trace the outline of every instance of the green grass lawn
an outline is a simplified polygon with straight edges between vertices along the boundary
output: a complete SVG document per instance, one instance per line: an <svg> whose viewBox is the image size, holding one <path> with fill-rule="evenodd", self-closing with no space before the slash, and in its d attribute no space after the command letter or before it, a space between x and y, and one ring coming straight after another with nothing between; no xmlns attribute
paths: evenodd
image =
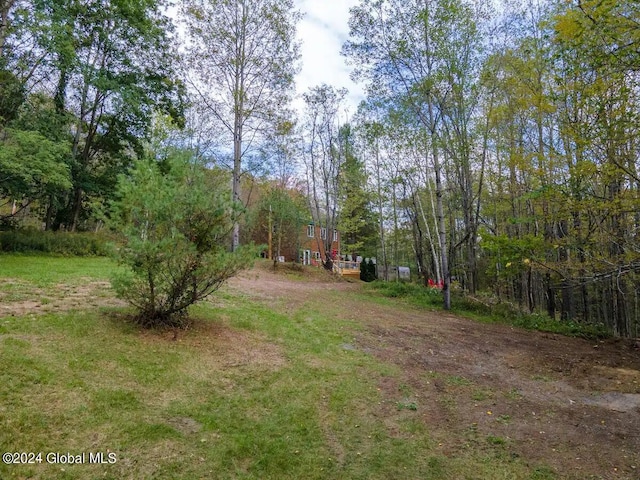
<svg viewBox="0 0 640 480"><path fill-rule="evenodd" d="M337 319L332 307L312 299L290 313L266 307L230 289L193 310L194 326L185 332L144 332L125 321L125 309L92 307L51 314L0 317L0 442L3 452L42 452L42 462L28 465L0 465L0 479L516 479L555 478L546 469L537 469L507 454L502 441L484 442L470 437L454 440L461 445L460 453L445 455L420 416L429 413L383 398L378 386L382 378L398 376L400 372L363 351L345 348L360 327L356 322ZM42 289L52 289L62 282L81 282L87 278L106 280L117 266L105 258L55 258L35 256L0 256L1 280L9 278ZM51 464L46 457L49 452L76 455L103 452L105 461L116 458L113 464Z"/></svg>
<svg viewBox="0 0 640 480"><path fill-rule="evenodd" d="M29 282L37 286L50 286L60 283L78 283L87 278L102 280L108 280L112 272L117 268L115 262L106 257L58 257L42 255L26 255L18 254L12 255L0 254L0 280L15 279Z"/></svg>

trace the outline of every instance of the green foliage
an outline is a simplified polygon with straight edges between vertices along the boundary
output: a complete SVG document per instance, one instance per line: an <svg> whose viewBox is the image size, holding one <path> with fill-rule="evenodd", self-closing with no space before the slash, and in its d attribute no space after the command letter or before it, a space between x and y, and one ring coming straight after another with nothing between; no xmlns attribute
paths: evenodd
<svg viewBox="0 0 640 480"><path fill-rule="evenodd" d="M33 67L37 74L52 78L48 97L58 115L66 118L65 134L71 146L66 160L70 167L71 183L64 191L49 196L46 223L54 228L80 229L96 217L97 207L113 197L117 175L128 168L134 156L141 155L154 111L168 112L179 117L184 93L173 69L175 60L168 39L172 28L167 18L161 12L161 2L142 0L100 2L93 0L79 3L65 0L57 2L36 2L24 12L26 22L21 27L46 55L46 71L41 73L38 62Z"/></svg>
<svg viewBox="0 0 640 480"><path fill-rule="evenodd" d="M481 302L474 298L460 294L456 296L455 301L456 308L454 310L460 314L467 315L482 321L502 323L526 329L556 333L567 336L593 339L608 338L612 334L601 324L594 324L560 320L551 318L545 314L524 312L510 303L506 302L493 303Z"/></svg>
<svg viewBox="0 0 640 480"><path fill-rule="evenodd" d="M112 226L125 236L125 244L119 251L119 259L128 269L114 278L113 285L119 295L138 309L137 319L143 326L180 325L189 306L213 293L229 278L250 264L255 248L244 247L232 254L225 249L237 212L231 202L225 185L208 176L201 166L191 163L188 156L174 154L160 165L152 159L138 161L129 176L120 176L118 188L118 200L112 204Z"/></svg>
<svg viewBox="0 0 640 480"><path fill-rule="evenodd" d="M638 29L638 18L640 14L640 8L636 2L632 1L608 0L583 0L576 5L572 2L566 2L565 10L554 18L555 40L566 44L574 51L578 51L585 57L589 58L597 68L606 68L610 70L637 70L640 63L637 53L638 45L640 41L640 29Z"/></svg>
<svg viewBox="0 0 640 480"><path fill-rule="evenodd" d="M485 234L481 244L485 253L492 261L490 266L488 272L492 273L498 270L500 277L512 277L520 273L531 265L535 258L544 254L546 250L545 242L541 237L532 235L525 235L520 238L512 238L506 235L491 235Z"/></svg>
<svg viewBox="0 0 640 480"><path fill-rule="evenodd" d="M0 126L14 119L18 111L20 106L24 100L24 86L14 74L8 70L0 69Z"/></svg>
<svg viewBox="0 0 640 480"><path fill-rule="evenodd" d="M107 256L111 250L106 239L100 235L89 233L77 233L42 231L34 229L25 229L21 230L12 230L0 232L0 252L32 252L53 253L68 256Z"/></svg>
<svg viewBox="0 0 640 480"><path fill-rule="evenodd" d="M583 323L572 321L564 321L550 318L546 315L533 313L535 314L522 314L512 317L512 324L525 329L542 331L561 334L566 336L583 338L592 340L599 339L603 339L611 337L611 333L603 324Z"/></svg>
<svg viewBox="0 0 640 480"><path fill-rule="evenodd" d="M478 300L460 293L456 293L453 302L455 306L454 311L462 315L466 315L481 321L502 323L526 329L556 333L568 336L592 339L609 338L611 334L602 324L588 324L571 321L563 321L550 318L544 314L523 312L514 306L505 302L492 304ZM372 283L372 287L387 297L403 299L414 305L424 308L439 308L441 304L441 294L439 290L426 288L418 284L399 282L385 282L377 281Z"/></svg>
<svg viewBox="0 0 640 480"><path fill-rule="evenodd" d="M36 131L17 130L8 128L2 132L0 155L0 195L13 198L31 197L42 192L70 188L71 184L69 167L64 161L70 151L68 143L52 141Z"/></svg>
<svg viewBox="0 0 640 480"><path fill-rule="evenodd" d="M257 204L250 209L246 216L247 236L251 238L256 242L267 243L269 226L271 224L272 234L272 251L274 258L287 252L297 252L301 226L306 222L308 215L308 209L305 198L297 190L289 190L276 185L270 184L267 191L259 200Z"/></svg>
<svg viewBox="0 0 640 480"><path fill-rule="evenodd" d="M376 266L371 258L367 260L363 260L360 265L360 280L367 282L371 282L376 280Z"/></svg>
<svg viewBox="0 0 640 480"><path fill-rule="evenodd" d="M371 209L372 200L370 192L367 190L368 178L363 161L357 157L355 150L354 133L350 124L345 124L339 131L339 139L344 160L340 170L339 189L339 196L340 216L338 224L338 228L341 233L341 249L343 254L350 254L354 256L376 255L377 225L374 213Z"/></svg>
<svg viewBox="0 0 640 480"><path fill-rule="evenodd" d="M380 291L384 296L394 298L402 298L406 299L411 303L419 306L431 308L440 306L442 303L442 298L440 290L428 288L418 284L406 282L392 282L376 281L371 284L374 289Z"/></svg>
<svg viewBox="0 0 640 480"><path fill-rule="evenodd" d="M69 122L67 116L56 112L52 100L44 94L38 93L29 96L15 113L12 120L0 134L0 195L13 204L11 211L3 211L0 218L7 222L14 222L17 214L28 206L32 206L31 211L40 213L42 209L38 209L51 199L61 197L72 187L72 172L70 164L72 148L68 132ZM50 227L49 219L44 222Z"/></svg>

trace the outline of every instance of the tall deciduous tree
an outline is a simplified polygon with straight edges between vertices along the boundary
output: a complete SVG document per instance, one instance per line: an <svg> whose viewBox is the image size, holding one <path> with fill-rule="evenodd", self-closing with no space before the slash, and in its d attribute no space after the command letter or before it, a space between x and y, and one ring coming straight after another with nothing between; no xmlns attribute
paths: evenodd
<svg viewBox="0 0 640 480"><path fill-rule="evenodd" d="M572 200L563 220L563 230L558 267L563 273L563 317L589 320L603 312L607 322L617 334L632 335L639 318L632 285L638 281L640 246L637 240L640 177L638 173L638 114L640 79L637 73L640 66L637 49L640 38L640 7L636 2L582 1L565 4L554 20L554 49L558 63L557 99L562 146L569 173L567 195ZM593 305L596 301L600 308L594 312ZM597 289L589 287L594 282Z"/></svg>
<svg viewBox="0 0 640 480"><path fill-rule="evenodd" d="M110 195L114 188L116 175L128 166L134 154L141 153L141 141L147 135L153 111L160 110L179 116L179 86L174 78L172 53L169 49L170 22L161 12L161 2L154 0L134 0L125 2L117 0L79 2L64 0L57 2L34 1L36 18L42 21L38 35L41 48L48 52L48 67L53 80L54 100L60 114L67 113L72 116L71 139L71 169L74 190L64 199L64 207L58 212L57 225L75 231L87 214L88 206L92 200Z"/></svg>
<svg viewBox="0 0 640 480"><path fill-rule="evenodd" d="M363 102L360 106L358 114L362 117L359 121L360 134L363 142L363 151L367 158L366 163L374 184L373 200L376 208L379 244L383 270L383 278L388 281L388 269L389 265L387 251L387 244L384 225L384 179L382 155L380 143L384 133L384 126L375 117L371 118L374 109L369 105Z"/></svg>
<svg viewBox="0 0 640 480"><path fill-rule="evenodd" d="M340 177L344 162L344 147L339 140L340 122L339 117L341 106L347 91L343 89L337 90L328 85L324 84L311 88L304 96L306 106L304 159L305 163L309 202L313 220L316 225L321 227L324 237L316 239L319 245L323 245L326 255L323 261L325 269L332 270L331 247L333 239L333 232L338 226L340 210L339 211Z"/></svg>
<svg viewBox="0 0 640 480"><path fill-rule="evenodd" d="M457 56L460 52L469 57L473 52L451 50L449 41L466 46L473 33L468 24L470 17L470 3L448 0L363 0L351 10L350 27L350 40L344 45L344 52L355 64L357 73L368 80L370 94L385 97L397 107L403 108L420 123L422 130L428 137L430 167L434 171L441 261L444 276L443 299L445 308L450 309L450 276L444 206L444 173L442 131L442 120L451 98L460 97L465 87L459 85L460 75L464 76L467 60L459 61ZM464 129L463 118L457 118L456 123ZM461 113L451 110L456 116Z"/></svg>
<svg viewBox="0 0 640 480"><path fill-rule="evenodd" d="M183 4L190 40L188 50L192 75L192 87L197 91L198 101L202 102L226 131L232 143L233 159L233 180L232 191L234 201L240 202L240 181L243 159L256 145L256 140L265 135L277 122L280 111L286 107L296 71L296 61L298 57L298 47L294 39L296 23L300 17L291 0L188 0ZM233 231L232 248L236 249L240 243L240 228L237 222Z"/></svg>

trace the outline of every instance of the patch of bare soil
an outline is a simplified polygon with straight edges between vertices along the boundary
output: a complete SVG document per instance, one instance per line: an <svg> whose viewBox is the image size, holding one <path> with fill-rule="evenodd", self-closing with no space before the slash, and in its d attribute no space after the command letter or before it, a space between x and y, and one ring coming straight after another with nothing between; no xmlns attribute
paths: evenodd
<svg viewBox="0 0 640 480"><path fill-rule="evenodd" d="M180 370L184 377L194 381L205 381L221 392L230 392L237 389L237 379L243 376L275 371L287 365L287 359L281 346L271 342L264 336L256 332L235 329L224 322L205 321L195 318L186 329L169 328L161 329L149 329L139 328L137 334L139 339L153 347L158 347L164 350L178 345L181 350L191 350L194 354L180 363ZM187 418L176 417L168 420L168 424L184 433L195 433L200 426ZM156 404L165 407L177 399L188 401L193 399L176 396L182 394L169 390L150 400Z"/></svg>
<svg viewBox="0 0 640 480"><path fill-rule="evenodd" d="M163 342L170 343L175 342L183 346L192 347L197 350L198 354L194 360L197 364L192 371L198 371L206 375L213 371L221 371L236 368L249 367L253 369L278 369L287 363L281 347L270 342L258 333L234 329L225 323L204 321L195 319L186 330L169 328L161 330L154 330L140 329L141 338L153 343Z"/></svg>
<svg viewBox="0 0 640 480"><path fill-rule="evenodd" d="M632 344L619 340L593 342L551 334L521 330L503 325L483 324L442 312L428 312L401 305L396 308L359 302L344 293L358 290L361 285L341 282L306 282L263 271L253 271L231 282L230 287L258 300L278 304L286 310L299 307L305 300L328 301L342 305L341 318L358 321L366 328L357 334L353 347L400 368L402 377L382 377L379 386L386 399L380 408L392 435L402 417L412 413L423 418L433 436L440 442L443 454L454 457L471 444L500 446L511 456L520 458L532 465L548 465L562 478L640 479L640 353Z"/></svg>
<svg viewBox="0 0 640 480"><path fill-rule="evenodd" d="M381 315L362 319L368 326L368 332L360 337L360 344L382 359L400 366L420 405L427 413L426 423L442 431L443 438L451 438L452 431L465 441L484 438L503 440L511 452L532 462L549 465L566 478L640 478L640 355L622 342L595 343L554 335L520 330L500 325L486 325L444 314L423 313L418 317L400 312L392 317ZM382 385L390 396L397 395L397 384ZM456 443L444 446L451 455L464 446Z"/></svg>
<svg viewBox="0 0 640 480"><path fill-rule="evenodd" d="M360 284L347 281L314 267L305 267L299 272L291 270L281 266L276 270L264 263L258 267L240 274L229 280L225 288L241 292L249 298L267 303L273 306L278 305L282 306L286 312L299 307L311 298L315 298L318 292L334 292L335 295L339 295L343 292L354 291L360 288Z"/></svg>
<svg viewBox="0 0 640 480"><path fill-rule="evenodd" d="M0 317L56 312L74 309L81 309L89 307L118 306L123 306L127 304L116 298L109 282L103 281L98 281L87 278L84 282L72 285L66 284L59 284L47 289L39 288L27 284L21 288L14 289L18 293L0 293ZM3 285L15 286L13 280L5 280L0 282L0 291Z"/></svg>

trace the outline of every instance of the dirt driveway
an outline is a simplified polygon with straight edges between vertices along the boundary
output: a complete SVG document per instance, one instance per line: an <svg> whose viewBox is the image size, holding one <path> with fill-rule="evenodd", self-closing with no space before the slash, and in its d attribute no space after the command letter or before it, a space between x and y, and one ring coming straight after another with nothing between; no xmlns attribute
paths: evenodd
<svg viewBox="0 0 640 480"><path fill-rule="evenodd" d="M616 340L597 342L517 329L502 325L484 324L441 312L430 312L403 305L389 306L371 302L363 304L361 299L349 294L360 292L362 284L337 282L325 277L309 282L266 271L254 270L231 281L229 288L286 311L300 307L307 301L325 301L340 305L338 318L358 322L364 327L347 348L357 348L399 368L401 375L380 379L380 389L388 400L381 405L381 414L393 419L401 408L420 411L433 437L438 440L445 455L453 456L470 444L489 441L508 450L509 454L532 464L547 464L562 478L640 479L640 352L630 343Z"/></svg>

